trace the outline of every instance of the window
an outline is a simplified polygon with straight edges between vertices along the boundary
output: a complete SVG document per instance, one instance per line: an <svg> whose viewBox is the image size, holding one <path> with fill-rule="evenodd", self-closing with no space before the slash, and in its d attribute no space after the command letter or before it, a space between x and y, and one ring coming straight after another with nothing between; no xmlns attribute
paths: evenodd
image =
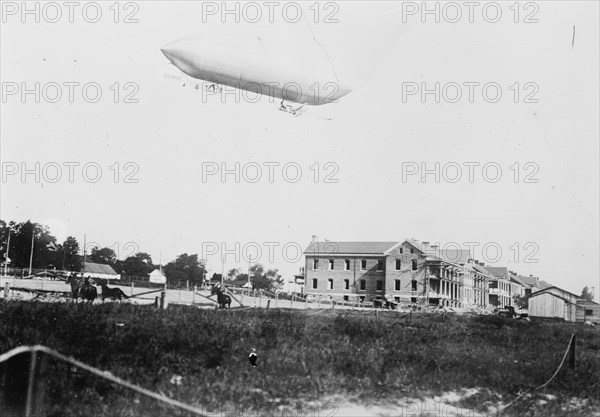
<svg viewBox="0 0 600 417"><path fill-rule="evenodd" d="M345 301L349 301L349 297L348 296L344 296L343 299Z"/></svg>
<svg viewBox="0 0 600 417"><path fill-rule="evenodd" d="M383 271L383 262L382 260L378 260L377 263L377 271Z"/></svg>
<svg viewBox="0 0 600 417"><path fill-rule="evenodd" d="M400 269L401 271L401 261L400 259L396 259L395 262L395 270L399 271Z"/></svg>
<svg viewBox="0 0 600 417"><path fill-rule="evenodd" d="M331 290L333 289L333 279L328 279L328 289Z"/></svg>
<svg viewBox="0 0 600 417"><path fill-rule="evenodd" d="M399 249L399 253L402 254L403 254L403 249L401 246Z"/></svg>
<svg viewBox="0 0 600 417"><path fill-rule="evenodd" d="M344 288L345 290L349 290L350 286L349 285L349 279L345 279L344 282Z"/></svg>
<svg viewBox="0 0 600 417"><path fill-rule="evenodd" d="M361 270L366 270L367 266L366 265L366 260L362 259L364 260L361 260Z"/></svg>
<svg viewBox="0 0 600 417"><path fill-rule="evenodd" d="M317 270L318 268L318 259L314 259L313 262L313 270Z"/></svg>
<svg viewBox="0 0 600 417"><path fill-rule="evenodd" d="M412 271L417 270L418 264L416 259L414 259L411 261L412 265Z"/></svg>
<svg viewBox="0 0 600 417"><path fill-rule="evenodd" d="M588 316L588 315L591 316L593 315L593 310L591 309L586 309L585 311L585 315Z"/></svg>
<svg viewBox="0 0 600 417"><path fill-rule="evenodd" d="M312 287L313 289L317 289L318 285L318 279L314 278L312 281Z"/></svg>
<svg viewBox="0 0 600 417"><path fill-rule="evenodd" d="M414 248L411 248L410 251L411 254L414 254Z"/></svg>
<svg viewBox="0 0 600 417"><path fill-rule="evenodd" d="M378 280L376 286L377 291L382 291L383 289L383 282L382 280Z"/></svg>
<svg viewBox="0 0 600 417"><path fill-rule="evenodd" d="M365 290L366 288L366 281L364 280L360 280L360 290Z"/></svg>
<svg viewBox="0 0 600 417"><path fill-rule="evenodd" d="M418 281L414 280L411 283L411 290L413 291L417 291L418 283Z"/></svg>
<svg viewBox="0 0 600 417"><path fill-rule="evenodd" d="M328 266L329 270L333 270L334 268L334 259L329 259L328 264Z"/></svg>
<svg viewBox="0 0 600 417"><path fill-rule="evenodd" d="M401 289L401 281L398 279L396 279L395 282L395 291L400 291Z"/></svg>
<svg viewBox="0 0 600 417"><path fill-rule="evenodd" d="M350 270L350 261L349 259L345 259L344 264L344 269L346 270Z"/></svg>

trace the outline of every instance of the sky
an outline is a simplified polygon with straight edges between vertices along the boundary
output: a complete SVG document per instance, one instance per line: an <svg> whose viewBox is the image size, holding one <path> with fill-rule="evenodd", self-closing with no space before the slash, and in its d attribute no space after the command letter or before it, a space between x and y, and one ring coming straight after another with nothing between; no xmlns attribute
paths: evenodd
<svg viewBox="0 0 600 417"><path fill-rule="evenodd" d="M459 2L460 19L448 3L427 3L440 14L424 14L421 2L322 2L316 7L304 2L300 19L294 23L294 8L279 2L270 21L266 4L255 2L263 17L255 24L253 9L239 2L239 13L222 14L221 2L156 2L119 3L117 16L110 3L100 3L101 15L94 24L94 6L82 1L74 11L72 23L63 5L60 19L53 8L39 2L39 24L34 13L23 15L20 2L3 3L1 33L1 219L19 221L31 220L47 224L60 240L69 235L115 249L121 259L141 250L164 264L182 253L196 253L207 260L210 273L237 267L246 270L249 258L280 271L287 282L303 263L300 253L314 236L334 241L397 241L407 238L473 248L473 258L527 275L534 275L579 295L584 285L600 291L599 244L599 31L597 2L538 2L501 4L500 18L488 2L481 2L469 20L469 9ZM317 71L354 89L337 103L310 108L299 118L277 110L278 103L206 94L168 62L159 49L174 40L196 36L218 45L240 45L251 50L264 65L275 58L301 71ZM21 94L23 89L34 90L37 81L41 95ZM222 168L234 171L239 166L239 182L234 174L220 175ZM423 89L434 91L438 82L440 94L421 94ZM259 166L262 176L252 183ZM269 166L273 167L273 182L269 181Z"/></svg>

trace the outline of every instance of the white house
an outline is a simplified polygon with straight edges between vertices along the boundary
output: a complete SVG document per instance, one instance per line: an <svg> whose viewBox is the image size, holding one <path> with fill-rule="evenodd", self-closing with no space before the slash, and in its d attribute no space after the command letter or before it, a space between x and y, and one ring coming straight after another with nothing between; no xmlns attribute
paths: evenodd
<svg viewBox="0 0 600 417"><path fill-rule="evenodd" d="M166 282L166 276L162 273L161 269L156 269L150 273L149 278L149 282L161 284L165 284Z"/></svg>

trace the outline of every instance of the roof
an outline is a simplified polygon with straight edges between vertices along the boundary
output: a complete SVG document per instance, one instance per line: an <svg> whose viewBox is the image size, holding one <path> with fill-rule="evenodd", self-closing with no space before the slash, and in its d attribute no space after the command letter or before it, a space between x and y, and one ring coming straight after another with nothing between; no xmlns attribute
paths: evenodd
<svg viewBox="0 0 600 417"><path fill-rule="evenodd" d="M550 286L532 294L530 297L534 297L548 293L549 293L549 290L554 289L556 289L562 292L570 295L577 298L578 300L581 297L577 295L563 289L556 286ZM555 294L552 294L560 298L563 298Z"/></svg>
<svg viewBox="0 0 600 417"><path fill-rule="evenodd" d="M457 248L445 248L436 247L434 248L415 239L408 239L404 241L412 245L420 251L429 256L432 256L448 263L461 264L466 264L471 257L470 250Z"/></svg>
<svg viewBox="0 0 600 417"><path fill-rule="evenodd" d="M596 306L600 306L600 304L593 301L583 299L579 299L575 302L579 305L586 306L592 306L590 307Z"/></svg>
<svg viewBox="0 0 600 417"><path fill-rule="evenodd" d="M552 285L544 281L539 279L539 277L529 276L518 276L519 279L524 282L526 286L541 289L545 289L551 287Z"/></svg>
<svg viewBox="0 0 600 417"><path fill-rule="evenodd" d="M469 249L457 249L452 248L438 250L426 251L427 254L434 254L442 259L447 262L459 264L466 264L471 257Z"/></svg>
<svg viewBox="0 0 600 417"><path fill-rule="evenodd" d="M157 268L158 269L153 270L150 274L151 275L156 275L157 273L162 276L166 276L165 275L161 270Z"/></svg>
<svg viewBox="0 0 600 417"><path fill-rule="evenodd" d="M540 288L539 284L540 284L539 278L538 277L530 276L518 276L519 279L527 286L531 287Z"/></svg>
<svg viewBox="0 0 600 417"><path fill-rule="evenodd" d="M108 274L113 275L118 275L114 269L109 265L108 264L104 264L85 262L83 272L86 273Z"/></svg>
<svg viewBox="0 0 600 417"><path fill-rule="evenodd" d="M399 246L402 242L340 242L326 241L324 242L311 242L303 253L306 255L317 255L321 256L332 255L352 254L383 255L395 246Z"/></svg>
<svg viewBox="0 0 600 417"><path fill-rule="evenodd" d="M490 274L498 278L508 279L508 271L507 267L499 267L487 266L486 268Z"/></svg>
<svg viewBox="0 0 600 417"><path fill-rule="evenodd" d="M525 282L519 276L511 274L510 277L510 279L514 281L523 286L526 286Z"/></svg>
<svg viewBox="0 0 600 417"><path fill-rule="evenodd" d="M471 265L474 269L482 274L487 275L491 277L493 277L493 276L487 269L480 265L475 264L471 264Z"/></svg>

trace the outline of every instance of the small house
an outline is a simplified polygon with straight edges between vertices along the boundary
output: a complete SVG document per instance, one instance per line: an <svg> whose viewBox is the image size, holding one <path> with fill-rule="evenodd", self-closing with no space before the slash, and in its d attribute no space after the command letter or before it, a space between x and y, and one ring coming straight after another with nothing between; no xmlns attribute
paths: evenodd
<svg viewBox="0 0 600 417"><path fill-rule="evenodd" d="M166 282L166 276L163 274L161 269L156 269L150 273L149 278L149 282L154 283L161 284L165 284Z"/></svg>
<svg viewBox="0 0 600 417"><path fill-rule="evenodd" d="M560 318L566 321L575 322L576 318L578 296L555 286L552 286L545 289L532 293L529 299L529 315L532 317L555 318Z"/></svg>
<svg viewBox="0 0 600 417"><path fill-rule="evenodd" d="M578 299L576 305L577 303L576 322L583 322L590 321L595 324L600 324L600 304L595 302L582 299Z"/></svg>

